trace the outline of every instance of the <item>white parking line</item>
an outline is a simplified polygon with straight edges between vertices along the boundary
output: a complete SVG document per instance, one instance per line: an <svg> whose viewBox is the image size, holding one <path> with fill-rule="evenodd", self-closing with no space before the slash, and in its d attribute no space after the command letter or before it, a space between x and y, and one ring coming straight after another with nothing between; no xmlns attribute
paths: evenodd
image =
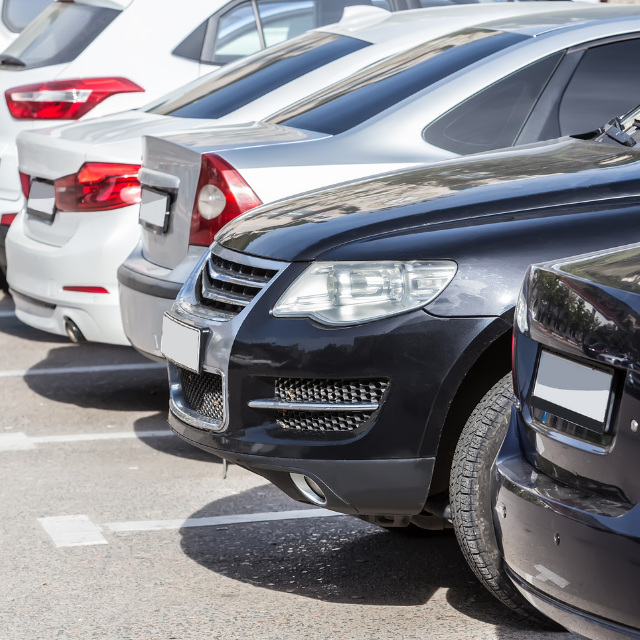
<svg viewBox="0 0 640 640"><path fill-rule="evenodd" d="M158 363L144 363L140 364L124 364L104 365L54 368L32 369L0 371L0 378L9 377L17 377L66 374L99 373L106 372L133 371L150 370L155 369L166 368L166 365Z"/></svg>
<svg viewBox="0 0 640 640"><path fill-rule="evenodd" d="M85 515L73 515L71 516L63 516L40 518L38 520L45 530L50 536L57 547L63 547L82 546L102 544L108 544L108 542L102 535L99 528Z"/></svg>
<svg viewBox="0 0 640 640"><path fill-rule="evenodd" d="M0 318L5 318L16 317L15 311L0 311Z"/></svg>
<svg viewBox="0 0 640 640"><path fill-rule="evenodd" d="M289 511L246 514L170 520L158 520L119 522L96 525L85 515L60 516L37 519L58 547L85 546L109 543L100 532L106 531L115 533L120 532L147 531L216 526L260 522L329 517L339 517L344 515L325 509L305 509Z"/></svg>
<svg viewBox="0 0 640 640"><path fill-rule="evenodd" d="M35 436L31 437L22 432L8 433L0 433L0 451L6 451L29 450L36 448L36 444L43 444L107 440L124 439L145 438L166 437L175 435L173 431L167 429L163 430L152 430L136 432L131 431L123 432L117 432L57 435L45 436Z"/></svg>

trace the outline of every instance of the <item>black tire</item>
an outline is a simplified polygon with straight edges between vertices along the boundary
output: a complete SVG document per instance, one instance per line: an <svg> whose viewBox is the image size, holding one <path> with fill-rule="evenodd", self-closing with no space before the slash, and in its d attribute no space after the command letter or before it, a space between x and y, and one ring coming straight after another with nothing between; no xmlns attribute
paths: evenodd
<svg viewBox="0 0 640 640"><path fill-rule="evenodd" d="M551 621L532 607L510 582L504 570L503 560L498 547L492 520L491 493L491 476L495 460L507 431L510 417L513 394L511 373L503 378L486 394L470 416L460 436L454 455L450 481L450 494L452 521L457 538L467 562L480 581L495 597L512 610L533 622L557 628Z"/></svg>

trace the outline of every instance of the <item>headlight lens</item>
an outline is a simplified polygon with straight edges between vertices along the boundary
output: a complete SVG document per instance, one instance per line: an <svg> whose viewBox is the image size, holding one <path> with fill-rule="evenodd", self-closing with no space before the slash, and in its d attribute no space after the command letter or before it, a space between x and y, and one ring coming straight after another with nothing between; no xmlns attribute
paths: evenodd
<svg viewBox="0 0 640 640"><path fill-rule="evenodd" d="M362 323L421 307L433 300L445 289L456 273L457 265L452 261L411 261L405 262L391 261L369 262L318 262L308 267L286 291L274 308L273 315L279 317L308 317L328 325L345 325Z"/></svg>
<svg viewBox="0 0 640 640"><path fill-rule="evenodd" d="M524 334L528 334L529 330L529 324L527 304L525 287L526 279L520 291L517 302L515 312L515 324L518 331Z"/></svg>

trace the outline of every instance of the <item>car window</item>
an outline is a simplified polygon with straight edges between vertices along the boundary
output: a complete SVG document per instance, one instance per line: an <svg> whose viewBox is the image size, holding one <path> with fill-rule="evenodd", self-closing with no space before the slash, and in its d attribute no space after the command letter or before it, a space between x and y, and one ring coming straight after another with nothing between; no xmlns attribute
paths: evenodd
<svg viewBox="0 0 640 640"><path fill-rule="evenodd" d="M585 52L565 91L561 101L559 110L560 128L562 135L573 135L595 130L613 117L625 114L640 103L640 67L638 63L640 52L640 39L631 39L590 48Z"/></svg>
<svg viewBox="0 0 640 640"><path fill-rule="evenodd" d="M341 133L362 123L401 101L452 74L482 59L528 38L524 35L483 29L467 29L424 44L386 59L298 103L269 119L270 122L333 135Z"/></svg>
<svg viewBox="0 0 640 640"><path fill-rule="evenodd" d="M300 35L316 26L315 21L314 2L310 0L306 1L268 0L258 0L257 5L264 39L265 47L270 47L294 37Z"/></svg>
<svg viewBox="0 0 640 640"><path fill-rule="evenodd" d="M222 64L257 52L262 49L261 41L252 2L244 2L219 18L214 54L214 62Z"/></svg>
<svg viewBox="0 0 640 640"><path fill-rule="evenodd" d="M5 51L2 55L13 60L9 66L15 67L17 61L23 64L19 68L25 67L32 68L71 62L119 15L120 11L108 8L68 3L54 2L45 9L20 35Z"/></svg>
<svg viewBox="0 0 640 640"><path fill-rule="evenodd" d="M458 154L470 154L512 146L563 54L557 53L516 72L474 95L433 122L426 128L423 135L426 141L436 146Z"/></svg>
<svg viewBox="0 0 640 640"><path fill-rule="evenodd" d="M9 30L16 33L20 32L46 8L53 0L4 0L2 11L2 20Z"/></svg>
<svg viewBox="0 0 640 640"><path fill-rule="evenodd" d="M216 72L210 79L199 82L189 90L180 90L145 110L158 114L189 118L219 118L320 67L370 45L370 43L353 38L328 33L310 32L294 40L272 48L244 64L225 73Z"/></svg>

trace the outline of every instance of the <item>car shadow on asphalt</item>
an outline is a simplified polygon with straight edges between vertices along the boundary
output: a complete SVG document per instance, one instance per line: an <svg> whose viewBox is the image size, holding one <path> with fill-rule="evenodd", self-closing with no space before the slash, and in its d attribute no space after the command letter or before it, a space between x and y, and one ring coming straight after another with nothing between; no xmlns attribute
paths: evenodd
<svg viewBox="0 0 640 640"><path fill-rule="evenodd" d="M165 454L187 459L222 464L222 459L190 444L177 436L173 437L147 437L141 436L145 431L164 430L169 429L167 413L166 409L150 416L146 416L138 419L134 422L134 430L139 437L141 442L155 450Z"/></svg>
<svg viewBox="0 0 640 640"><path fill-rule="evenodd" d="M84 408L92 408L116 411L166 411L168 404L168 386L166 370L160 367L146 370L121 370L102 372L89 372L48 375L27 375L24 379L30 389L41 396L51 400ZM150 362L140 356L132 348L93 343L77 345L71 344L50 349L45 358L31 368L30 371L43 369L108 365L146 364Z"/></svg>
<svg viewBox="0 0 640 640"><path fill-rule="evenodd" d="M31 342L61 344L71 344L70 340L65 336L60 336L55 334L51 334L31 327L23 323L15 317L0 317L0 333Z"/></svg>
<svg viewBox="0 0 640 640"><path fill-rule="evenodd" d="M498 638L513 631L540 631L539 627L522 619L508 610L483 588L467 565L452 531L410 533L406 530L383 529L351 517L337 517L275 521L222 527L185 528L181 530L181 545L185 554L203 567L232 579L261 588L289 593L333 603L384 606L416 606L444 598L455 609L466 616L498 626ZM271 485L264 485L211 503L189 517L196 518L220 515L310 508L290 499Z"/></svg>

